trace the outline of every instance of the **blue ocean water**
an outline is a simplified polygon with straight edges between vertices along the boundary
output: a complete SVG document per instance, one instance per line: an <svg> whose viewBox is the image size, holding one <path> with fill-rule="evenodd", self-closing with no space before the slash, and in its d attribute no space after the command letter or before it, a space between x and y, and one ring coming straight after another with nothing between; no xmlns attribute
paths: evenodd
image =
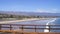
<svg viewBox="0 0 60 34"><path fill-rule="evenodd" d="M60 18L58 18L53 22L52 23L49 23L53 25L54 24L54 25L60 25ZM51 30L51 32L60 32L60 29L57 30ZM51 28L60 28L60 26L53 26ZM52 23L54 23L52 24Z"/></svg>
<svg viewBox="0 0 60 34"><path fill-rule="evenodd" d="M57 25L60 25L60 18L58 18L53 22L51 22Z"/></svg>

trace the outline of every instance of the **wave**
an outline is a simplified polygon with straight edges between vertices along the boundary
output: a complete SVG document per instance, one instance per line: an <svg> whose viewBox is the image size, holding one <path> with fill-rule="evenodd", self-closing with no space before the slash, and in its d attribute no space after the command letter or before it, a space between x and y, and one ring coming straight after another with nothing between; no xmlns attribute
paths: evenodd
<svg viewBox="0 0 60 34"><path fill-rule="evenodd" d="M56 18L54 18L54 19L46 23L48 24L45 25L49 25L49 23L51 23L55 21L56 20L58 19ZM49 32L49 30L47 29L45 29L44 32ZM46 28L49 28L49 26L46 26Z"/></svg>

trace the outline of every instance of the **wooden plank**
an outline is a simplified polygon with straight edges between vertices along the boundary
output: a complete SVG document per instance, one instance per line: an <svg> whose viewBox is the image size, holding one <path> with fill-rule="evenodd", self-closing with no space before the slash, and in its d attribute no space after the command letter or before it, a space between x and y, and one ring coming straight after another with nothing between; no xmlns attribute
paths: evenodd
<svg viewBox="0 0 60 34"><path fill-rule="evenodd" d="M21 33L26 34L60 34L60 32L23 32L19 31L7 30L0 30L0 32L10 32L14 34L23 34Z"/></svg>

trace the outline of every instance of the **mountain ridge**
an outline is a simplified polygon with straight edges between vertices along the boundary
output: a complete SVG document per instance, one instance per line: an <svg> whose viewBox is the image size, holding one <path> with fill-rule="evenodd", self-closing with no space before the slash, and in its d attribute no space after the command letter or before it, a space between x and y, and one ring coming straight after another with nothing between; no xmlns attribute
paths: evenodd
<svg viewBox="0 0 60 34"><path fill-rule="evenodd" d="M21 12L9 11L0 11L1 14L7 14L18 15L22 15L33 16L60 16L60 13L45 13L33 12L22 12L21 10Z"/></svg>

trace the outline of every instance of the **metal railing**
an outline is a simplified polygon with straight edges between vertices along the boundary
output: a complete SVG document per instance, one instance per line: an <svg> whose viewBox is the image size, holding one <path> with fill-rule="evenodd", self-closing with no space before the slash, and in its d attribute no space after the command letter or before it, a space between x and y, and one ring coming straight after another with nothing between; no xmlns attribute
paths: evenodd
<svg viewBox="0 0 60 34"><path fill-rule="evenodd" d="M50 33L51 30L60 30L60 28L59 27L60 27L60 25L31 25L31 24L0 24L0 30L3 30L4 27L6 29L8 28L9 30L15 30L13 29L16 25L19 29L21 29L22 31L24 31L24 29L34 29L34 32L37 32L37 29L42 30L46 29L49 30ZM46 28L46 26L48 26L49 28ZM58 28L56 28L57 26L59 26ZM18 29L16 28L16 29ZM39 27L38 27L39 26ZM56 27L55 26L56 26Z"/></svg>

